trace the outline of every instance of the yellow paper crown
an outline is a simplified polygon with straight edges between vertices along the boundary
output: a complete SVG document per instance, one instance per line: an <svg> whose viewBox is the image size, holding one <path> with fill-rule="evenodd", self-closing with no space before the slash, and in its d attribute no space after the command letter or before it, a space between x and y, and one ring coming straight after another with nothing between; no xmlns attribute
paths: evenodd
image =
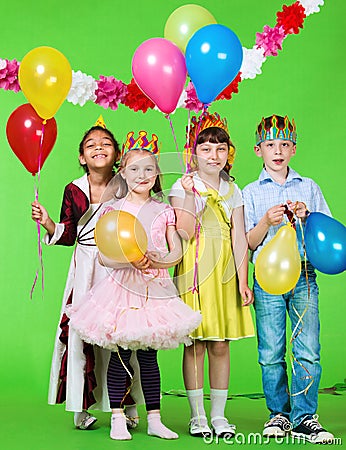
<svg viewBox="0 0 346 450"><path fill-rule="evenodd" d="M160 151L158 144L158 138L156 134L152 134L152 139L149 141L147 137L147 132L141 129L137 138L134 138L134 132L130 131L127 135L126 141L122 146L121 158L129 151L136 150L144 150L148 151L158 158Z"/></svg>
<svg viewBox="0 0 346 450"><path fill-rule="evenodd" d="M229 133L226 118L222 119L218 113L210 114L206 111L198 118L194 115L191 120L190 127L186 127L187 139L187 147L191 149L195 147L198 136L202 131L208 128L215 127L221 128L226 131L229 136Z"/></svg>
<svg viewBox="0 0 346 450"><path fill-rule="evenodd" d="M226 118L221 119L220 115L218 113L210 114L206 111L198 118L194 115L191 120L190 127L186 127L186 144L184 154L184 160L187 166L191 166L192 160L192 156L195 152L196 145L199 134L204 130L208 128L215 127L222 128L229 136L229 132ZM231 165L233 164L235 152L235 148L231 144L229 147L228 163Z"/></svg>
<svg viewBox="0 0 346 450"><path fill-rule="evenodd" d="M94 126L98 126L103 128L106 129L106 125L105 123L102 115L101 114L95 123Z"/></svg>

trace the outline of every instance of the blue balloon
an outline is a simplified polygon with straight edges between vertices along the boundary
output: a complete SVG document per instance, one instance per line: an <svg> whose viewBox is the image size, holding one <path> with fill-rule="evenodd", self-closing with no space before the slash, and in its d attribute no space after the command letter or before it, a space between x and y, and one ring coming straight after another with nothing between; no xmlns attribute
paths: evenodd
<svg viewBox="0 0 346 450"><path fill-rule="evenodd" d="M346 268L346 227L336 220L322 213L316 212L310 214L307 218L304 237L306 249L307 258L315 268L321 272L328 274L335 274L343 272Z"/></svg>
<svg viewBox="0 0 346 450"><path fill-rule="evenodd" d="M231 30L225 26L217 24L211 24L197 30L188 42L185 53L187 70L190 77L196 90L197 95L200 101L205 104L209 104L231 83L238 73L242 63L243 53L242 46L236 34Z"/></svg>

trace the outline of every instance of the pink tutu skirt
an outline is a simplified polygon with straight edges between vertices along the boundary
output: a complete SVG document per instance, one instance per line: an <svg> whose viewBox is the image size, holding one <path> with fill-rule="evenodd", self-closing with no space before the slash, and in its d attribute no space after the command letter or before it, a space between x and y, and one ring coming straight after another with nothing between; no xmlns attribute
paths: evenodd
<svg viewBox="0 0 346 450"><path fill-rule="evenodd" d="M151 270L148 275L134 268L127 268L112 271L108 277L95 285L87 295L76 305L71 305L67 313L70 318L70 326L74 328L84 341L112 350L116 350L117 346L132 350L152 348L157 349L170 349L178 347L182 343L190 346L191 342L189 335L200 323L202 318L200 312L193 310L181 300L167 270Z"/></svg>

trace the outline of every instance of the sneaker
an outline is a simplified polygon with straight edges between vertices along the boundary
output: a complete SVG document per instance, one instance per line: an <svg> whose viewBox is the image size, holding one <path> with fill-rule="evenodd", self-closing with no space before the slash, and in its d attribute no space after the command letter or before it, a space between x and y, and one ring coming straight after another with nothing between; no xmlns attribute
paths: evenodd
<svg viewBox="0 0 346 450"><path fill-rule="evenodd" d="M307 417L296 427L292 428L292 437L313 443L317 443L322 444L332 443L334 439L334 435L324 429L318 421L318 415L316 414L311 418Z"/></svg>
<svg viewBox="0 0 346 450"><path fill-rule="evenodd" d="M266 437L285 437L286 435L292 428L290 421L284 416L281 414L277 414L277 415L265 423L264 428L262 434Z"/></svg>
<svg viewBox="0 0 346 450"><path fill-rule="evenodd" d="M189 432L191 436L198 437L204 437L209 436L213 433L212 432L208 425L207 418L204 416L196 416L192 418L191 419L189 423Z"/></svg>
<svg viewBox="0 0 346 450"><path fill-rule="evenodd" d="M90 428L97 420L98 419L85 411L78 413L78 417L76 417L76 421L75 423L77 428L81 430L85 430Z"/></svg>

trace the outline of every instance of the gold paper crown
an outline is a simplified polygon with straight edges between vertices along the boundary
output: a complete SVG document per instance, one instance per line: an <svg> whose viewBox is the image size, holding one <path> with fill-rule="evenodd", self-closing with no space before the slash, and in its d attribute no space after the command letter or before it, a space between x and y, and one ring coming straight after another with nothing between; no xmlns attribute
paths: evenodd
<svg viewBox="0 0 346 450"><path fill-rule="evenodd" d="M198 118L194 115L191 120L190 127L186 127L187 141L187 148L193 149L196 145L197 139L199 134L204 130L208 128L215 127L221 128L226 131L229 136L229 133L226 118L222 119L218 113L210 114L206 111Z"/></svg>
<svg viewBox="0 0 346 450"><path fill-rule="evenodd" d="M98 126L103 128L106 129L106 125L105 123L102 115L101 114L95 123L94 126Z"/></svg>
<svg viewBox="0 0 346 450"><path fill-rule="evenodd" d="M158 158L160 151L158 144L158 138L156 134L152 134L152 139L149 141L147 137L147 131L141 130L136 140L134 137L134 132L130 131L127 135L126 141L122 146L121 158L128 152L134 150L145 150L151 153Z"/></svg>

